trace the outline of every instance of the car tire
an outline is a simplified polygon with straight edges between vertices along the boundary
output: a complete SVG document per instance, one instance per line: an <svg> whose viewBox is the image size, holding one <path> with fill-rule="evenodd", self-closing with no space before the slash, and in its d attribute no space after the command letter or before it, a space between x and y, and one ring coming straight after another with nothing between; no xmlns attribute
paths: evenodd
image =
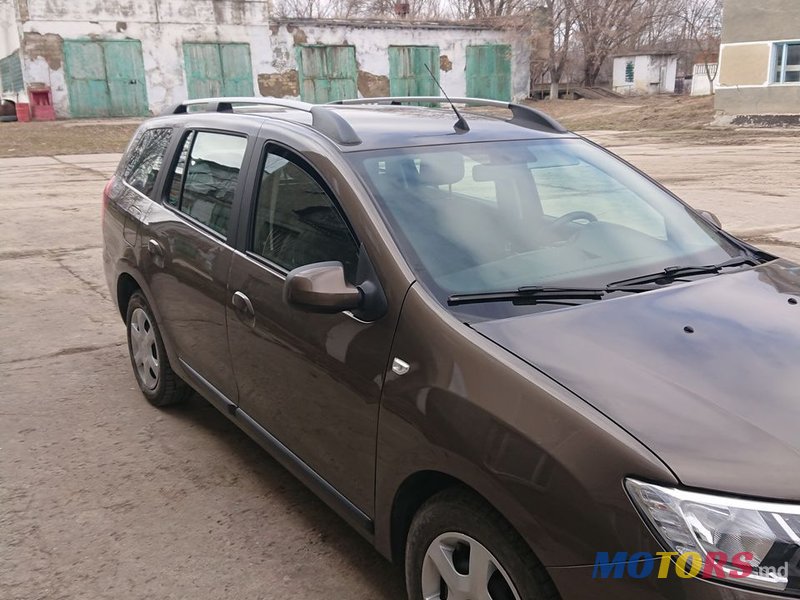
<svg viewBox="0 0 800 600"><path fill-rule="evenodd" d="M128 348L135 377L143 394L151 404L157 407L163 407L183 402L191 393L191 388L175 374L169 363L161 335L152 312L143 294L137 291L133 293L128 304L126 319Z"/></svg>
<svg viewBox="0 0 800 600"><path fill-rule="evenodd" d="M486 597L485 591L494 600L556 600L559 596L545 569L524 541L509 523L481 498L467 490L455 488L440 492L425 502L413 518L406 544L406 582L409 600ZM488 560L491 575L482 578L478 575L487 569L469 568L485 565ZM470 590L484 591L482 596Z"/></svg>

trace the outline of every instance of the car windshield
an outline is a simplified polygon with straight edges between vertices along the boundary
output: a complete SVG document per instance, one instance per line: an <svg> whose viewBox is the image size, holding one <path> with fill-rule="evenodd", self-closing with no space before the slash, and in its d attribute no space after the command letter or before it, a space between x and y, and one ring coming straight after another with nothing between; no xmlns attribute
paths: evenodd
<svg viewBox="0 0 800 600"><path fill-rule="evenodd" d="M581 139L539 140L457 144L350 153L350 158L371 189L395 238L418 277L443 303L449 295L515 289L525 286L560 286L601 287L611 282L676 266L718 264L744 252L700 217L641 174L607 152Z"/></svg>

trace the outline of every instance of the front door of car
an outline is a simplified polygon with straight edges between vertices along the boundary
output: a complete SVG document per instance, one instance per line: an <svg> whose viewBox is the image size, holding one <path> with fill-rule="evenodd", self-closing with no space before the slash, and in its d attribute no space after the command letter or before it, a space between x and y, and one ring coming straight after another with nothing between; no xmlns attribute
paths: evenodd
<svg viewBox="0 0 800 600"><path fill-rule="evenodd" d="M239 391L239 407L367 516L372 516L374 485L376 435L380 393L395 326L395 311L373 322L363 322L346 313L316 315L289 307L282 298L286 273L297 267L324 261L340 261L351 284L358 268L359 246L332 192L319 175L299 156L284 149L267 145L261 156L245 252L234 255L229 281L228 319L230 348Z"/></svg>
<svg viewBox="0 0 800 600"><path fill-rule="evenodd" d="M234 211L242 192L244 159L248 140L245 136L213 131L190 131L181 138L177 158L166 180L163 203L154 204L143 226L142 235L145 275L159 316L162 333L183 369L201 385L208 384L232 403L236 402L236 386L228 350L225 306L227 301L227 278L234 250L227 240L233 237Z"/></svg>

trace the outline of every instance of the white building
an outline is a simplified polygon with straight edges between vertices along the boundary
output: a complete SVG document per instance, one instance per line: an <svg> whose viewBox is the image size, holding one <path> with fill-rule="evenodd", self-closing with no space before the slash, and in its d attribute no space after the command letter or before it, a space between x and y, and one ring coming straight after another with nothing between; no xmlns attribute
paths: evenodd
<svg viewBox="0 0 800 600"><path fill-rule="evenodd" d="M648 95L664 93L671 94L675 92L675 84L678 58L675 54L663 52L664 53L653 53L633 54L615 57L613 64L613 91L627 95Z"/></svg>
<svg viewBox="0 0 800 600"><path fill-rule="evenodd" d="M194 97L222 95L274 95L319 102L357 96L439 94L423 65L428 64L451 96L472 95L509 100L528 96L530 45L521 34L499 28L447 22L283 20L270 19L268 0L0 0L0 84L6 97L24 102L29 85L49 85L58 117L141 116L159 112L164 106Z"/></svg>

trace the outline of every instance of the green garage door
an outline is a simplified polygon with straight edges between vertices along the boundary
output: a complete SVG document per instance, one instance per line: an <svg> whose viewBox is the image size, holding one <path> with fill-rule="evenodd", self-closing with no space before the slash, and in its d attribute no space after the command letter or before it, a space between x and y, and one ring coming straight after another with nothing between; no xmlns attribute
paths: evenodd
<svg viewBox="0 0 800 600"><path fill-rule="evenodd" d="M338 100L357 98L357 70L354 46L341 46L307 45L296 49L301 98L305 102L321 103Z"/></svg>
<svg viewBox="0 0 800 600"><path fill-rule="evenodd" d="M184 43L183 47L188 93L190 99L226 96L253 96L253 87L252 67L249 44L240 43Z"/></svg>
<svg viewBox="0 0 800 600"><path fill-rule="evenodd" d="M19 50L0 60L0 79L1 87L3 92L21 92L24 87Z"/></svg>
<svg viewBox="0 0 800 600"><path fill-rule="evenodd" d="M432 79L426 68L428 66L438 81L439 77L439 48L426 46L389 46L390 74L390 96L440 96L436 82Z"/></svg>
<svg viewBox="0 0 800 600"><path fill-rule="evenodd" d="M71 115L75 117L141 116L148 114L148 104L141 46L138 40L84 41L64 40L65 72L70 104Z"/></svg>
<svg viewBox="0 0 800 600"><path fill-rule="evenodd" d="M467 95L473 97L511 101L511 49L509 45L480 45L480 46L467 46L466 61Z"/></svg>

